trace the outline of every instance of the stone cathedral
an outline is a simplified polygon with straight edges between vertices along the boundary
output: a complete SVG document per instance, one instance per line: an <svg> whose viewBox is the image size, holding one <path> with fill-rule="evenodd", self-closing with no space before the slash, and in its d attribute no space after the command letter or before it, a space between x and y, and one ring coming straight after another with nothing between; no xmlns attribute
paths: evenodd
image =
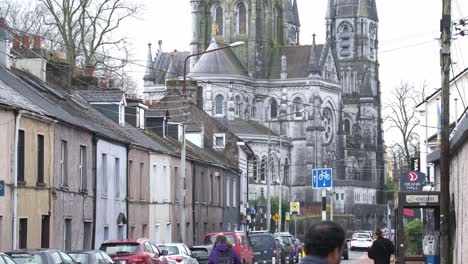
<svg viewBox="0 0 468 264"><path fill-rule="evenodd" d="M190 0L192 21L191 54L221 47L242 40L244 45L205 54L191 59L189 78L196 80L203 89L203 108L208 114L219 120L250 145L256 155L249 163L249 196L254 199L263 187L265 191L267 179L271 179L271 195L278 196L280 190L284 198L294 201L300 201L303 208L312 211L320 205L321 192L312 189L312 168L333 168L333 189L328 194L328 200L333 199L335 213L353 214L354 228L369 228L384 225L386 211L383 137L381 111L378 52L378 18L375 0L329 0L325 16L327 32L322 45L315 35L311 39L312 44L302 45L300 38L300 23L297 0ZM150 52L148 58L148 70L145 76L145 96L155 100L164 89L164 79L180 76L183 60L189 53L177 52L162 52L161 45L155 57Z"/></svg>

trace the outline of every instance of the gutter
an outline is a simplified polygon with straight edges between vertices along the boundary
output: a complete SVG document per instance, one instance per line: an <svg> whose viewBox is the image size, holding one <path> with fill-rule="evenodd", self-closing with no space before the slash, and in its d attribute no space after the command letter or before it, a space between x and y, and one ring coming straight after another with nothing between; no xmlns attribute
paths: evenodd
<svg viewBox="0 0 468 264"><path fill-rule="evenodd" d="M92 239L92 249L95 249L96 228L97 202L97 187L96 189L97 183L97 144L98 140L96 134L93 134L92 142L93 152L93 169L92 167L93 173L93 193L94 197L93 202L93 220Z"/></svg>
<svg viewBox="0 0 468 264"><path fill-rule="evenodd" d="M19 128L19 124L22 113L21 109L20 111L16 111L15 124L15 133L14 158L13 156L14 162L14 172L13 199L13 203L12 230L12 250L16 250L17 240L17 210L18 204L17 206L18 200L18 146Z"/></svg>

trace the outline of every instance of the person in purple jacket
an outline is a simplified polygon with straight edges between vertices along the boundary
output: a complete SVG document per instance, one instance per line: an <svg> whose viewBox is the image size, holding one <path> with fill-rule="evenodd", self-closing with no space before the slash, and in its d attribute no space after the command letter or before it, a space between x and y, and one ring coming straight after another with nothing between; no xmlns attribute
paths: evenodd
<svg viewBox="0 0 468 264"><path fill-rule="evenodd" d="M208 264L242 264L238 255L232 248L232 244L228 241L227 240L226 236L222 235L218 235L215 240L214 244L213 245L213 249L210 254L208 260Z"/></svg>

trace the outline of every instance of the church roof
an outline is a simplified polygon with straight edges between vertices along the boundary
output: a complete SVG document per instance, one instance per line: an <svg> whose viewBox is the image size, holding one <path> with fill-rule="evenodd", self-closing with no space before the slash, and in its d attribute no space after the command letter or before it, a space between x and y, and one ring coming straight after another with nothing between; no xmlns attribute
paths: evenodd
<svg viewBox="0 0 468 264"><path fill-rule="evenodd" d="M362 17L366 17L371 19L375 21L379 21L378 20L377 10L375 0L335 0L336 2L335 10L336 14L336 18L347 18Z"/></svg>
<svg viewBox="0 0 468 264"><path fill-rule="evenodd" d="M285 0L285 4L287 21L289 23L298 26L300 26L299 15L298 16L297 0L294 0L294 3L291 2L291 0Z"/></svg>
<svg viewBox="0 0 468 264"><path fill-rule="evenodd" d="M311 54L311 45L302 45L300 46L294 46L274 48L272 52L272 56L270 62L270 70L268 78L271 79L280 79L281 69L281 56L286 55L287 65L288 78L305 78L309 75L311 66L309 65ZM321 68L320 60L324 45L316 45L314 57L317 58L315 68Z"/></svg>
<svg viewBox="0 0 468 264"><path fill-rule="evenodd" d="M169 52L163 52L159 50L154 61L152 70L153 74L153 80L155 84L165 84L165 80L171 78L175 78L183 75L183 64L186 57L189 56L189 52L181 52L177 51ZM171 61L173 62L171 65Z"/></svg>
<svg viewBox="0 0 468 264"><path fill-rule="evenodd" d="M278 134L271 130L267 127L256 121L250 121L237 119L235 120L217 119L222 123L231 131L235 134L238 135L242 134L245 135L269 135L270 132L272 136L278 136L276 135Z"/></svg>
<svg viewBox="0 0 468 264"><path fill-rule="evenodd" d="M189 77L225 76L239 76L248 77L248 72L244 67L231 48L226 48L218 51L203 54L190 72ZM221 43L217 43L216 41L212 41L207 51L222 48L227 46Z"/></svg>

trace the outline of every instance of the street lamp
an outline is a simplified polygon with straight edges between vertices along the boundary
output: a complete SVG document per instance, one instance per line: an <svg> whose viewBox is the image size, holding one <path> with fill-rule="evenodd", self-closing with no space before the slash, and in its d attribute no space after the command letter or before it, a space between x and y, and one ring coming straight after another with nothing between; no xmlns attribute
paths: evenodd
<svg viewBox="0 0 468 264"><path fill-rule="evenodd" d="M270 230L271 226L271 196L270 189L271 181L270 179L271 173L266 177L267 183L267 230ZM278 210L279 211L280 219L278 227L279 227L279 232L281 232L281 224L282 218L281 220L282 210L282 203L281 176L280 179L280 186ZM268 159L266 160L270 160L271 154L271 146L270 148L271 142L271 123L272 119L271 118L268 120L269 126L268 148ZM277 119L287 116L295 114L304 112L306 108L301 108L303 109L286 114L275 117ZM280 130L279 136L280 144L280 151L279 149L280 157L280 163L281 161L281 127ZM279 171L279 175L281 175L281 171ZM264 170L267 171L267 169Z"/></svg>
<svg viewBox="0 0 468 264"><path fill-rule="evenodd" d="M186 169L186 149L185 130L185 126L182 122L182 138L181 161L181 188L179 188L180 194L179 203L181 208L180 212L181 212L180 222L181 237L182 243L186 243L185 239L186 231L185 203L185 191L186 185L185 187ZM227 45L226 46L210 50L207 50L203 52L197 53L192 54L186 57L184 61L183 84L183 88L182 93L184 98L186 98L186 74L187 76L186 68L187 62L191 57L198 56L204 54L213 52L224 49L237 47L246 43L242 41L238 41Z"/></svg>

